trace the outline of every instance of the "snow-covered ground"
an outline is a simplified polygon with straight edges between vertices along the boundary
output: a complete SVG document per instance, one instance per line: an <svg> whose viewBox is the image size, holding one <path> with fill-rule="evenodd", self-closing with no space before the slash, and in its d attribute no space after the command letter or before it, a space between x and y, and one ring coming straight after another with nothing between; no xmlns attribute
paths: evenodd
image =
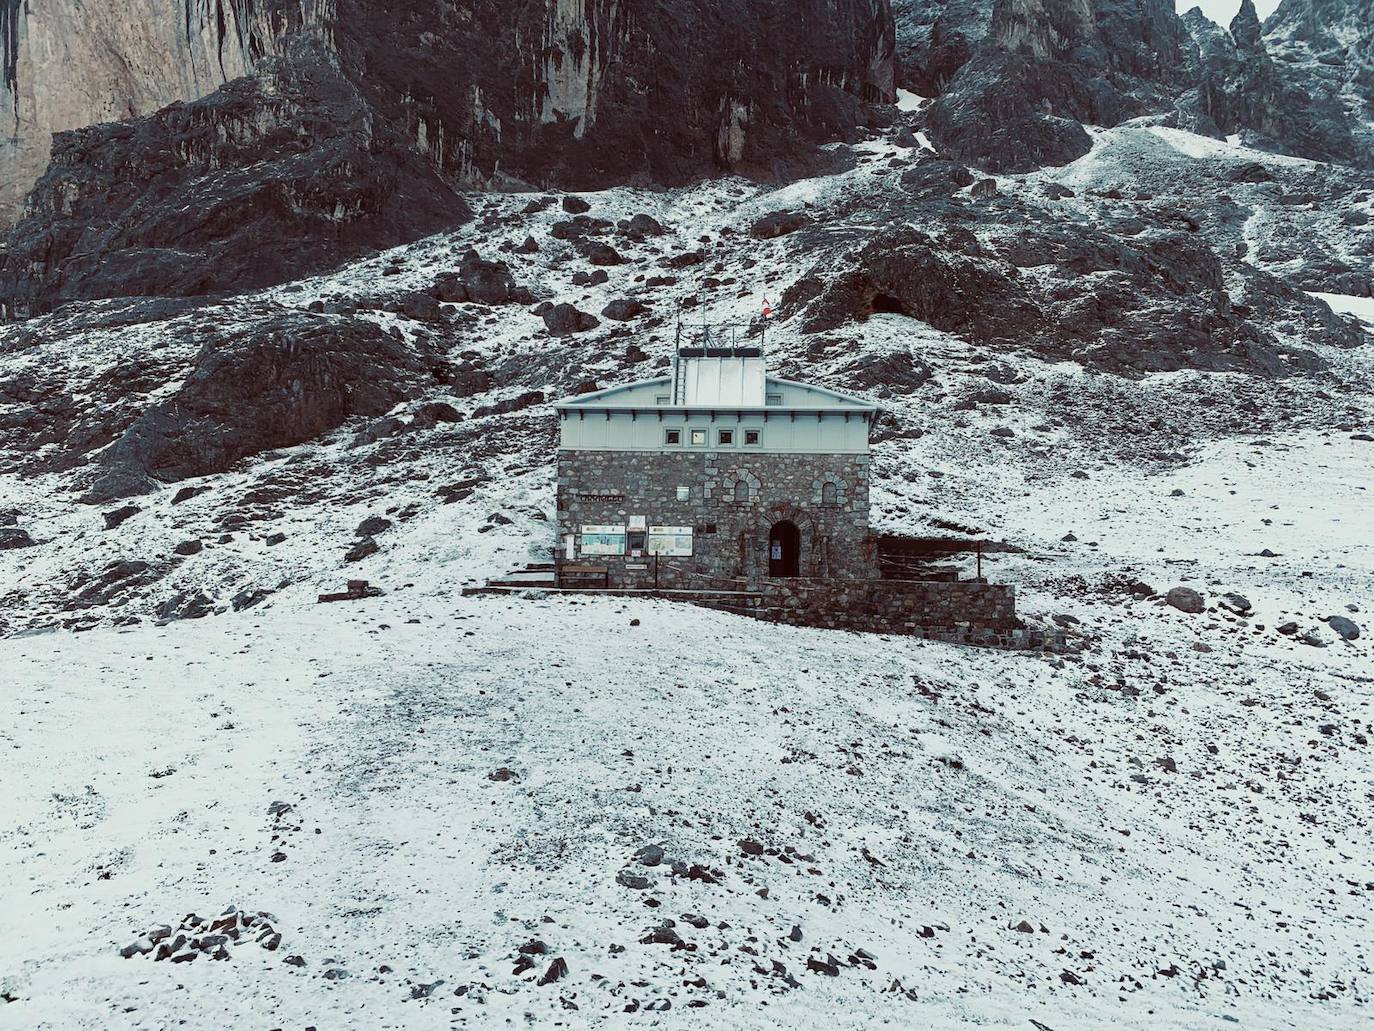
<svg viewBox="0 0 1374 1031"><path fill-rule="evenodd" d="M1312 295L1326 302L1336 313L1353 315L1369 326L1374 328L1374 298L1316 292Z"/></svg>
<svg viewBox="0 0 1374 1031"><path fill-rule="evenodd" d="M320 607L303 587L284 590L265 608L165 626L39 634L0 641L0 776L9 804L0 843L6 933L0 937L1 1024L14 1028L594 1026L775 1027L1157 1027L1366 1027L1374 894L1370 733L1374 712L1369 636L1342 642L1318 620L1374 607L1374 444L1314 432L1277 442L1220 444L1168 476L1103 466L1082 479L1005 481L963 498L974 519L1002 513L1012 540L1077 531L1060 555L1006 558L993 575L1021 583L1023 609L1072 616L1087 648L1079 659L985 652L902 639L784 628L663 602L460 597L471 559L434 553L438 536L421 528L391 556L386 598ZM280 949L237 944L229 961L175 965L117 952L153 927L232 906L274 914ZM1111 586L1125 574L1248 596L1255 613L1186 615ZM513 975L519 947L536 938L548 947L528 973ZM1317 645L1275 631L1292 617ZM646 845L664 849L655 866L635 858ZM537 984L558 956L567 975Z"/></svg>
<svg viewBox="0 0 1374 1031"><path fill-rule="evenodd" d="M0 499L38 543L0 554L0 630L0 738L0 1028L822 1027L1335 1028L1368 1026L1374 851L1372 773L1374 560L1369 348L1321 349L1323 374L1278 380L1194 372L1123 379L963 341L899 315L876 315L829 342L802 335L786 309L767 334L771 365L840 386L858 361L904 353L932 372L915 392L872 387L890 419L874 452L873 525L882 531L983 536L1017 549L987 555L990 578L1015 585L1025 619L1065 628L1081 655L1026 655L778 626L657 601L463 597L462 588L513 568L551 545L553 424L542 407L478 417L476 407L585 376L607 384L648 374L667 360L680 303L713 322L751 320L813 264L792 237L758 242L742 230L774 210L824 210L811 233L858 244L885 218L872 199L901 181L900 147L877 138L853 148L854 167L773 190L731 179L671 192L623 189L585 195L598 219L652 213L667 235L627 242L606 283L577 285L587 263L551 233L559 208L521 216L527 197L475 197L476 223L308 280L145 327L22 339L4 358L8 374L35 382L52 373L83 409L144 405L184 377L204 332L282 306L425 287L469 245L509 261L520 284L593 313L628 295L648 304L643 321L574 340L551 339L531 310L467 308L441 329L377 310L361 314L408 335L440 333L498 378L492 391L450 400L468 420L361 444L359 419L318 441L265 454L188 484L205 492L175 505L170 489L136 499L143 511L109 532L98 509L75 504L71 471L31 473L67 445L4 455ZM1090 190L1210 174L1207 163L1278 159L1175 131L1132 125L1098 133L1092 155L1025 181L1056 180L1080 192L1061 204L1092 218ZM141 934L231 906L272 913L279 949L248 941L188 965L118 954ZM361 520L388 517L377 555L344 564ZM157 625L164 601L204 591L212 615ZM1235 234L1258 250L1287 224L1242 213ZM387 591L360 603L316 604L354 575ZM1188 616L1156 596L1181 584L1203 592L1208 610ZM668 258L700 245L707 259L648 289ZM538 939L531 968L515 973L520 947ZM1364 629L1348 642L1331 625L1343 618ZM538 254L512 253L528 233L543 242Z"/></svg>

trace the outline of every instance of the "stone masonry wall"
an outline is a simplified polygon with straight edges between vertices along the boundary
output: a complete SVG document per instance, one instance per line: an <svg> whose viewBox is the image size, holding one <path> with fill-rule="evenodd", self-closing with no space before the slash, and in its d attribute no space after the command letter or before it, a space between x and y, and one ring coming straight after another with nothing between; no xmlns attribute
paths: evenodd
<svg viewBox="0 0 1374 1031"><path fill-rule="evenodd" d="M777 598L775 619L794 624L897 634L961 629L1003 631L1021 626L1015 615L1014 587L976 582L862 581L851 582L780 579L768 582L765 591L770 600Z"/></svg>
<svg viewBox="0 0 1374 1031"><path fill-rule="evenodd" d="M729 450L685 450L678 452L560 451L558 461L558 521L560 540L587 525L625 525L632 516L644 516L648 524L694 527L694 556L658 559L658 587L691 587L705 578L750 581L767 578L769 530L779 521L791 520L801 531L800 571L803 576L860 580L878 577L868 531L869 456L842 454L783 454ZM611 587L655 587L654 560L600 555L578 556L577 564L608 568ZM678 487L687 488L687 501L678 500Z"/></svg>

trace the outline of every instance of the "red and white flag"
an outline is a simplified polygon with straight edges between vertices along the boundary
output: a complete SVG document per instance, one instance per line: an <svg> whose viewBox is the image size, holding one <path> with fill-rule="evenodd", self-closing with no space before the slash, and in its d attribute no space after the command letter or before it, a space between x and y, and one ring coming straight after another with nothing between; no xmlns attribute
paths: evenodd
<svg viewBox="0 0 1374 1031"><path fill-rule="evenodd" d="M773 309L769 300L765 297L763 301L763 316L770 319L773 315Z"/></svg>

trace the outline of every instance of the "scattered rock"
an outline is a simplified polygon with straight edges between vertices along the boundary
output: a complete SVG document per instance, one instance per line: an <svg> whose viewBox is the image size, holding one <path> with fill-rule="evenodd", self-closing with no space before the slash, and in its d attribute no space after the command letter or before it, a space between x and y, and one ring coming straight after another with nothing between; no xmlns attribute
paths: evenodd
<svg viewBox="0 0 1374 1031"><path fill-rule="evenodd" d="M661 236L665 234L666 230L659 222L649 215L641 213L633 216L625 225L625 231L627 235L640 238Z"/></svg>
<svg viewBox="0 0 1374 1031"><path fill-rule="evenodd" d="M568 975L568 967L566 961L561 957L553 960L543 976L539 980L538 984L542 986L555 982Z"/></svg>
<svg viewBox="0 0 1374 1031"><path fill-rule="evenodd" d="M175 554L182 556L191 556L200 553L204 547L202 542L198 539L191 539L177 544L173 550Z"/></svg>
<svg viewBox="0 0 1374 1031"><path fill-rule="evenodd" d="M1167 604L1180 611L1191 614L1199 614L1205 610L1205 603L1203 595L1194 589L1183 586L1178 586L1169 590L1165 599Z"/></svg>
<svg viewBox="0 0 1374 1031"><path fill-rule="evenodd" d="M603 309L602 316L608 320L623 322L629 321L642 314L646 309L640 301L629 299L619 299L611 302Z"/></svg>
<svg viewBox="0 0 1374 1031"><path fill-rule="evenodd" d="M1218 598L1218 604L1232 612L1241 615L1249 614L1252 610L1252 605L1248 599L1243 596L1233 592L1229 592Z"/></svg>
<svg viewBox="0 0 1374 1031"><path fill-rule="evenodd" d="M0 551L12 550L34 546L35 542L27 531L17 527L7 526L9 527L0 527Z"/></svg>
<svg viewBox="0 0 1374 1031"><path fill-rule="evenodd" d="M624 259L614 247L602 242L597 242L590 246L587 253L587 257L591 264L599 266L616 266L624 263Z"/></svg>
<svg viewBox="0 0 1374 1031"><path fill-rule="evenodd" d="M588 313L582 312L570 303L558 303L543 313L543 319L547 329L553 335L570 335L595 329L601 324L599 320Z"/></svg>
<svg viewBox="0 0 1374 1031"><path fill-rule="evenodd" d="M390 519L375 515L364 519L355 530L355 535L361 537L372 537L385 531L393 525Z"/></svg>
<svg viewBox="0 0 1374 1031"><path fill-rule="evenodd" d="M651 844L642 847L635 854L635 858L645 866L656 866L662 863L665 857L665 850L659 845Z"/></svg>
<svg viewBox="0 0 1374 1031"><path fill-rule="evenodd" d="M116 528L141 511L140 507L130 504L108 512L104 513L105 528L108 530Z"/></svg>
<svg viewBox="0 0 1374 1031"><path fill-rule="evenodd" d="M1361 635L1361 627L1355 622L1347 617L1339 615L1333 615L1326 620L1329 627L1344 640L1349 641L1357 640Z"/></svg>
<svg viewBox="0 0 1374 1031"><path fill-rule="evenodd" d="M797 211L783 211L767 214L756 220L750 228L750 235L757 239L764 240L774 239L794 232L811 224L813 220L809 214Z"/></svg>
<svg viewBox="0 0 1374 1031"><path fill-rule="evenodd" d="M344 557L345 561L351 563L357 562L377 553L380 549L374 538L368 535L347 551Z"/></svg>

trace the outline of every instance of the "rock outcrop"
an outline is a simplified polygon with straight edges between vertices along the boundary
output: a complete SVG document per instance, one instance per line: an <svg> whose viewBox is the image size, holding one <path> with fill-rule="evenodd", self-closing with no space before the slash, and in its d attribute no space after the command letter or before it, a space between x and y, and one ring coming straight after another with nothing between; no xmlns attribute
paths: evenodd
<svg viewBox="0 0 1374 1031"><path fill-rule="evenodd" d="M318 40L303 35L292 40L281 58L266 58L257 77L238 79L199 101L173 105L138 121L102 124L58 135L50 168L34 188L26 217L14 228L0 262L0 302L19 315L41 313L69 300L122 296L206 294L261 286L291 278L369 250L413 239L466 218L467 205L404 140L374 118L371 107Z"/></svg>
<svg viewBox="0 0 1374 1031"><path fill-rule="evenodd" d="M1072 161L1090 148L1083 124L1111 126L1144 114L1159 114L1190 130L1219 137L1243 132L1254 145L1305 158L1374 167L1374 127L1367 114L1374 101L1374 47L1369 30L1372 13L1366 0L1288 0L1262 25L1251 0L1245 0L1227 32L1194 8L1180 19L1168 0L994 0L984 23L975 0L949 0L934 18L926 5L898 4L900 72L912 86L941 97L929 112L929 132L943 153L991 171L1020 171ZM960 26L956 34L941 35L947 19Z"/></svg>
<svg viewBox="0 0 1374 1031"><path fill-rule="evenodd" d="M323 25L333 12L334 0L127 0L93 4L75 0L0 0L0 118L7 122L0 136L0 226L17 218L25 195L48 163L52 134L99 123L148 115L172 103L203 97L230 80L249 74L291 34Z"/></svg>
<svg viewBox="0 0 1374 1031"><path fill-rule="evenodd" d="M138 0L137 12L119 4L118 31L103 31L114 14L83 17L89 6L58 0L40 15L10 0L2 0L6 89L16 112L18 144L7 159L17 190L33 179L33 140L52 129L137 117L61 134L9 251L0 300L22 314L71 299L130 293L194 293L251 286L318 268L361 247L400 243L466 212L455 190L557 186L596 188L636 181L679 183L723 169L777 179L825 160L818 143L849 136L867 119L866 104L894 99L894 28L888 0L800 0L783 8L765 0L558 0L516 5L503 0L407 0L402 10L357 0L216 0L213 18L203 0ZM233 240L251 234L257 254L286 253L249 269ZM60 68L37 44L60 36ZM144 75L145 55L156 53L156 68ZM110 79L119 65L130 84Z"/></svg>
<svg viewBox="0 0 1374 1031"><path fill-rule="evenodd" d="M206 345L180 388L149 407L97 459L97 474L83 500L99 502L146 492L156 485L226 470L246 456L307 441L333 429L352 416L379 416L424 385L435 383L435 359L385 332L375 322L289 313Z"/></svg>
<svg viewBox="0 0 1374 1031"><path fill-rule="evenodd" d="M898 85L926 97L941 95L953 77L972 55L977 44L987 36L994 0L893 0L897 39L896 70Z"/></svg>
<svg viewBox="0 0 1374 1031"><path fill-rule="evenodd" d="M1361 34L1360 6L1366 20L1374 13L1358 0L1288 0L1263 27L1251 0L1246 0L1226 32L1194 9L1183 19L1196 47L1195 86L1179 99L1179 124L1196 132L1218 136L1242 134L1254 145L1305 158L1374 168L1374 130L1365 113L1374 101L1374 48L1366 22Z"/></svg>
<svg viewBox="0 0 1374 1031"><path fill-rule="evenodd" d="M1081 123L1112 125L1167 105L1186 80L1186 35L1169 0L995 0L987 35L952 80L929 116L930 131L941 152L991 171L1025 171L1048 164L1064 164L1086 153L1091 143Z"/></svg>
<svg viewBox="0 0 1374 1031"><path fill-rule="evenodd" d="M1320 368L1316 354L1294 343L1290 320L1311 343L1359 345L1361 334L1337 320L1324 305L1270 277L1251 276L1243 306L1230 298L1223 262L1197 234L1160 231L1125 240L1097 228L1045 219L1024 222L1010 205L998 213L1002 231L983 238L969 231L958 214L935 232L894 228L851 254L825 257L782 298L782 309L801 312L803 332L824 333L878 314L900 314L969 340L1126 375L1193 368L1277 376ZM930 224L933 212L926 210L921 221Z"/></svg>

